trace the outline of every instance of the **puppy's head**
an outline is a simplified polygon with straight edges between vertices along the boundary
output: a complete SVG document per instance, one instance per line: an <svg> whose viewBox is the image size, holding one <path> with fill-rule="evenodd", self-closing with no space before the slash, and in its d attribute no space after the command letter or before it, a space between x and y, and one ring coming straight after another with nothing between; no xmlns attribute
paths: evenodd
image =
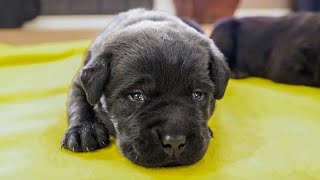
<svg viewBox="0 0 320 180"><path fill-rule="evenodd" d="M216 99L221 99L224 94L229 77L229 70L224 61L222 55L210 40L197 33L183 33L176 31L150 29L142 31L123 33L113 40L103 44L103 50L93 52L82 71L81 79L89 103L93 105L100 101L108 106L99 110L106 111L116 130L117 143L122 153L131 161L142 166L153 167L192 164L201 159L206 152L212 133L207 124L208 120L213 112Z"/></svg>
<svg viewBox="0 0 320 180"><path fill-rule="evenodd" d="M216 45L221 51L226 58L226 59L231 70L235 68L236 64L237 48L237 42L238 36L237 38L239 24L235 18L225 18L215 23L214 28L210 37L214 41Z"/></svg>

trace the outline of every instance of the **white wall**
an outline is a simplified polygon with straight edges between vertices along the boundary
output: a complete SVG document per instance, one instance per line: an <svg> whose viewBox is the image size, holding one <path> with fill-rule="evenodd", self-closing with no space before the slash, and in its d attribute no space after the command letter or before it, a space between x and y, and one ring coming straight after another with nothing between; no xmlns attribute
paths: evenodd
<svg viewBox="0 0 320 180"><path fill-rule="evenodd" d="M290 7L290 0L241 0L240 7L241 9L256 8L273 8L280 9L278 8L289 9Z"/></svg>

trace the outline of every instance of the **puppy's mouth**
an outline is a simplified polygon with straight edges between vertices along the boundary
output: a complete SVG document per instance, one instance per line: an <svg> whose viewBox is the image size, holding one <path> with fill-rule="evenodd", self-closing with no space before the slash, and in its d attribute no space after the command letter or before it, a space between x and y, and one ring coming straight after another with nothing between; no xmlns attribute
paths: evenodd
<svg viewBox="0 0 320 180"><path fill-rule="evenodd" d="M162 167L173 167L193 164L202 158L207 148L209 143L205 140L203 141L200 135L193 134L189 134L183 144L179 143L179 147L176 143L176 139L174 139L173 143L170 142L164 143L162 135L158 129L154 129L151 134L145 134L135 138L124 138L121 136L117 138L117 143L121 150L122 154L126 157L132 162L136 164L141 166L153 168ZM211 130L207 127L206 129L202 129L207 131L207 138L209 142L211 137L212 139L213 134Z"/></svg>
<svg viewBox="0 0 320 180"><path fill-rule="evenodd" d="M175 167L183 165L182 164L175 162L171 162L166 164L165 164L161 167Z"/></svg>
<svg viewBox="0 0 320 180"><path fill-rule="evenodd" d="M155 168L166 167L173 167L182 166L186 164L181 163L179 159L177 158L167 158L167 157L163 159L163 162L155 162L155 164L150 164L145 162L145 157L144 157L138 154L140 153L135 152L136 154L134 158L134 163L140 165L147 167Z"/></svg>
<svg viewBox="0 0 320 180"><path fill-rule="evenodd" d="M143 153L145 151L139 151L134 145L130 147L132 147L132 151L128 153L123 153L129 160L136 164L143 166L152 168L167 167L174 167L188 165L192 164L196 162L201 159L203 155L200 155L194 156L188 152L188 155L185 154L177 156L171 156L164 152L156 152L153 154L149 154L147 155ZM204 151L204 147L203 149L199 149L199 151Z"/></svg>

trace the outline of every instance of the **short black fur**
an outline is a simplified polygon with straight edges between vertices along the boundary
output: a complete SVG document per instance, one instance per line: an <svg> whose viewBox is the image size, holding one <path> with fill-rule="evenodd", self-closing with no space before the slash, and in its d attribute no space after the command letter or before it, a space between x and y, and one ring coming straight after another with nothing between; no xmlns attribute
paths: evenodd
<svg viewBox="0 0 320 180"><path fill-rule="evenodd" d="M253 76L267 78L277 82L301 85L320 86L320 39L318 35L320 31L320 13L293 13L289 15L281 17L258 17L232 18L224 19L217 23L211 37L226 57L234 78L243 78Z"/></svg>
<svg viewBox="0 0 320 180"><path fill-rule="evenodd" d="M109 135L115 136L117 144L123 155L136 164L148 167L155 167L192 164L201 159L206 151L213 133L208 126L208 121L214 110L216 100L223 97L229 77L229 70L221 54L212 41L188 26L175 17L156 12L138 9L121 14L106 28L105 32L98 37L89 50L83 67L74 81L69 94L68 103L68 109L69 127L62 141L62 147L70 150L79 152L96 150L109 145ZM138 100L133 99L134 95L139 96Z"/></svg>

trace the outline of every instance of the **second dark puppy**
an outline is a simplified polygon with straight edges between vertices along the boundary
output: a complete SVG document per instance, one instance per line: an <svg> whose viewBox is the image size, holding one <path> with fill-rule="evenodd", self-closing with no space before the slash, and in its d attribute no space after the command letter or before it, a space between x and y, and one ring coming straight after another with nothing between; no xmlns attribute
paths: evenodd
<svg viewBox="0 0 320 180"><path fill-rule="evenodd" d="M236 18L231 18L223 20L217 23L211 37L227 59L234 78L242 78L250 76L254 76L268 78L274 81L283 83L316 86L320 86L320 14L316 13L297 13L281 17L258 17Z"/></svg>

